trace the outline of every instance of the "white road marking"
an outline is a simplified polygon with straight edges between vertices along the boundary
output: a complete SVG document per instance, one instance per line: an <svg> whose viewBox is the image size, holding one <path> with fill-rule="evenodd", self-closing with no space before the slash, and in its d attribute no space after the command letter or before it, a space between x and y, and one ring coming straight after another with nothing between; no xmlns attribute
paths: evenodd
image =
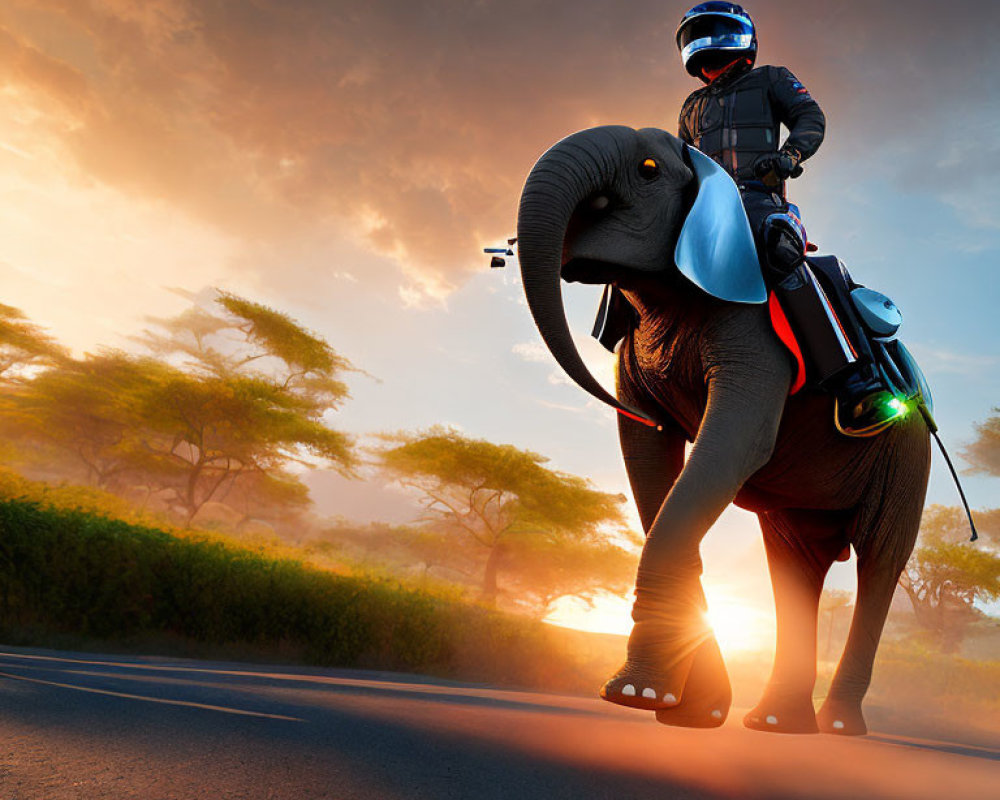
<svg viewBox="0 0 1000 800"><path fill-rule="evenodd" d="M246 710L187 701L158 698L87 687L76 685L44 680L0 672L0 678L5 678L85 692L141 701L209 710L238 715L279 720L305 722L300 718Z"/></svg>

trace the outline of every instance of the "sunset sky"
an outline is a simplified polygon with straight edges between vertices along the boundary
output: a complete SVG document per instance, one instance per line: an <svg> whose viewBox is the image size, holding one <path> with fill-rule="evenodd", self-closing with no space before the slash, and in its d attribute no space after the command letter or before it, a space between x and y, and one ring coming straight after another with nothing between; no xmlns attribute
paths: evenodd
<svg viewBox="0 0 1000 800"><path fill-rule="evenodd" d="M172 286L210 297L212 287L223 287L289 312L376 378L351 377L352 398L330 423L353 434L451 423L471 435L528 447L609 491L627 491L611 412L568 382L540 344L513 270L491 271L480 249L512 235L519 187L535 159L553 142L578 129L608 123L676 129L678 106L697 85L682 69L672 38L685 4L551 0L0 0L0 302L18 307L80 353L105 345L126 346L147 315L174 314L186 306ZM814 242L843 258L857 279L892 296L904 312L904 337L930 378L943 435L956 452L1000 399L1000 87L994 74L1000 49L1000 3L868 2L748 2L759 28L761 63L785 64L803 81L828 114L828 139L792 189ZM731 593L763 585L762 549L752 516L730 512L708 539L708 575L728 575ZM321 510L359 519L406 516L393 496L367 489L348 502L343 482L320 476L312 481ZM613 359L586 339L599 291L578 287L567 290L571 319L594 371L610 380ZM973 506L997 507L997 480L971 476L964 479ZM936 455L929 501L954 505L956 493Z"/></svg>

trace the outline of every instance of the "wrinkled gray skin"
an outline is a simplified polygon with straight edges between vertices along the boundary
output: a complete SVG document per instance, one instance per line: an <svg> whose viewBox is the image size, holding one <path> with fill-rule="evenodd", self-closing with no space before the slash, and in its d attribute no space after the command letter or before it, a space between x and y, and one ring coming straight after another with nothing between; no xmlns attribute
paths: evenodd
<svg viewBox="0 0 1000 800"><path fill-rule="evenodd" d="M676 272L671 254L696 187L680 141L665 131L608 126L579 132L554 145L535 165L524 186L518 218L519 257L528 305L548 348L569 375L594 395L639 410L663 423L660 431L619 415L620 446L647 537L640 563L627 662L601 691L605 700L652 710L666 724L713 728L725 719L731 699L728 678L715 640L703 620L699 544L710 526L730 502L758 513L763 532L776 600L778 635L774 667L765 695L743 722L751 728L781 732L866 733L861 707L893 590L916 537L930 462L929 434L918 414L874 438L850 439L835 431L831 397L807 390L788 397L794 362L772 331L766 306L726 303L707 295ZM587 371L572 342L562 304L560 278L588 283L615 282L635 309L639 319L618 353L617 398L610 397ZM818 601L826 571L852 544L858 556L858 597L849 639L829 693L818 714L813 709ZM638 166L649 157L658 162L655 176L642 175ZM684 441L695 443L685 462Z"/></svg>

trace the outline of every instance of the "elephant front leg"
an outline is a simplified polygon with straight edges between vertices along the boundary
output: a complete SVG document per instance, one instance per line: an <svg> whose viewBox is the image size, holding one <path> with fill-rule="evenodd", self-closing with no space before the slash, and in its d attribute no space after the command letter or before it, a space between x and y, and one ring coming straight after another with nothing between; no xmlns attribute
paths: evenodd
<svg viewBox="0 0 1000 800"><path fill-rule="evenodd" d="M635 624L629 642L627 661L602 689L602 698L622 705L657 710L657 720L666 724L701 727L721 725L732 701L729 682L719 649L704 614L706 606L700 582L701 564L699 549L703 536L740 489L745 481L770 459L791 372L782 360L776 378L754 364L754 369L718 369L709 377L707 408L691 454L650 527L637 574L633 620Z"/></svg>
<svg viewBox="0 0 1000 800"><path fill-rule="evenodd" d="M705 618L706 605L699 578L700 564L682 565L672 574L639 574L633 611L634 626L629 638L626 662L602 689L601 696L611 702L673 715L667 723L692 727L712 727L722 724L730 707L731 695L728 677L717 643Z"/></svg>
<svg viewBox="0 0 1000 800"><path fill-rule="evenodd" d="M670 633L663 624L637 623L630 637L626 664L600 691L603 698L623 705L650 710L676 705L692 664L694 651L708 637L704 626L687 629L687 619L701 620L705 604L697 578L700 569L696 567L682 572L681 577L694 575L694 584L688 587L689 601L698 604L694 614L674 614L667 617L677 622L677 629ZM685 435L677 425L668 423L660 430L654 430L624 416L618 416L618 424L621 449L630 484L644 532L648 536L667 496L684 467ZM624 402L657 415L647 400L635 389L620 360L618 379L619 398ZM649 581L639 581L646 591L650 590ZM664 682L665 671L670 673L673 679ZM669 593L676 588L670 584L665 590Z"/></svg>

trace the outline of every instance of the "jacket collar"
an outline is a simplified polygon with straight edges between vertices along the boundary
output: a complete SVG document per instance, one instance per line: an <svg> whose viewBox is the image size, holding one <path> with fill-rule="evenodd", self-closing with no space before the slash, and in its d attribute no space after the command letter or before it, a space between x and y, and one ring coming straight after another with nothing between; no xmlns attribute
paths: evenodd
<svg viewBox="0 0 1000 800"><path fill-rule="evenodd" d="M705 86L704 89L716 90L723 89L750 71L753 65L746 58L740 58L732 64L713 81Z"/></svg>

